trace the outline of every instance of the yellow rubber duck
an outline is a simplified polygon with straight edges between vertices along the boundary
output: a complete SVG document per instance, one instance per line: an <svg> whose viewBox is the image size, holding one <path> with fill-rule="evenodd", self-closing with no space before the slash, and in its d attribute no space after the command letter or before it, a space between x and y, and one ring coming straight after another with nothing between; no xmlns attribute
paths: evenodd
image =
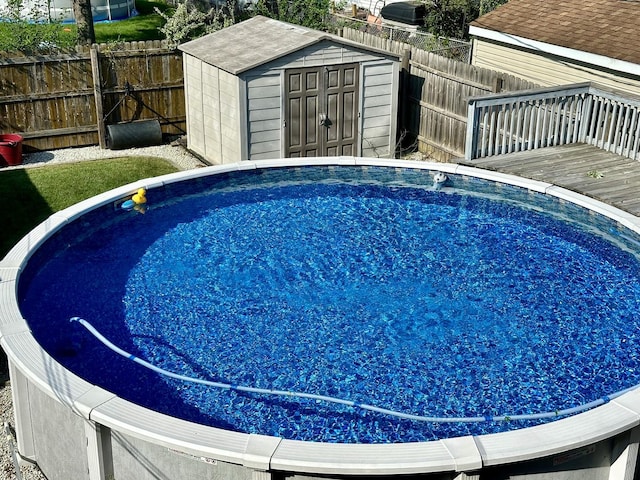
<svg viewBox="0 0 640 480"><path fill-rule="evenodd" d="M146 191L144 188L140 188L137 192L137 193L133 195L131 199L134 203L138 205L140 204L144 204L147 202L146 195Z"/></svg>

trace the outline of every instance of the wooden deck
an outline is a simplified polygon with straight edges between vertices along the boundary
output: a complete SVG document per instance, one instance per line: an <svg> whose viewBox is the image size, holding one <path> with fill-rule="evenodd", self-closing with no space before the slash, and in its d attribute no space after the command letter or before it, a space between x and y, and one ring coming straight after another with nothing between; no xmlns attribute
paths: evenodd
<svg viewBox="0 0 640 480"><path fill-rule="evenodd" d="M499 155L460 162L467 165L551 183L599 200L640 217L640 162L623 157L586 144L570 144L561 146L549 147L515 153Z"/></svg>

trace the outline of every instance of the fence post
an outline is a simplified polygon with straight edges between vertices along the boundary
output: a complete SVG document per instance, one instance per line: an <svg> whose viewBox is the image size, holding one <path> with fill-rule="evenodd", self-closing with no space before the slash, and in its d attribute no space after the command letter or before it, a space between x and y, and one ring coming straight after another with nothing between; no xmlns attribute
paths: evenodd
<svg viewBox="0 0 640 480"><path fill-rule="evenodd" d="M406 72L409 73L410 71L411 49L412 48L408 45L404 45L403 48L401 58L401 70Z"/></svg>
<svg viewBox="0 0 640 480"><path fill-rule="evenodd" d="M411 47L408 45L404 45L401 56L400 75L400 91L398 95L398 99L409 98L410 73ZM400 150L405 146L402 144L402 140L408 130L409 114L408 102L400 100L398 116L400 125L398 129L400 133ZM416 138L418 135L416 132Z"/></svg>
<svg viewBox="0 0 640 480"><path fill-rule="evenodd" d="M106 149L106 132L103 109L103 100L101 82L101 74L99 58L98 46L95 44L91 45L90 53L93 81L95 105L96 109L97 126L99 145L101 149Z"/></svg>

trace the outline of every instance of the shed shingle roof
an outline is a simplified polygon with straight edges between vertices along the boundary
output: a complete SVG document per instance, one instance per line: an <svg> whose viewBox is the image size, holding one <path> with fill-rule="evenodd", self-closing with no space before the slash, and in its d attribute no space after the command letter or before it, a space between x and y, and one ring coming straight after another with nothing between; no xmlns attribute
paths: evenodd
<svg viewBox="0 0 640 480"><path fill-rule="evenodd" d="M478 27L541 42L600 55L640 65L640 1L636 0L511 0L504 5L472 22L472 26Z"/></svg>
<svg viewBox="0 0 640 480"><path fill-rule="evenodd" d="M186 43L180 46L180 50L205 62L235 75L239 74L311 45L327 40L349 45L356 48L380 53L385 56L398 58L398 56L378 49L365 46L343 39L338 36L256 15L250 19Z"/></svg>

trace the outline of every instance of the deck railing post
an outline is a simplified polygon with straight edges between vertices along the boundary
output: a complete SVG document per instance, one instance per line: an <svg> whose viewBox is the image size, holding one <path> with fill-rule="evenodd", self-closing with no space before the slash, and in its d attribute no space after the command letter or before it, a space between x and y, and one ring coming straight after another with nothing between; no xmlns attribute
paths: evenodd
<svg viewBox="0 0 640 480"><path fill-rule="evenodd" d="M616 153L623 156L627 145L629 128L629 123L632 109L633 108L627 105L624 109L625 111L624 117L624 121L622 127L619 131L619 144L618 149Z"/></svg>
<svg viewBox="0 0 640 480"><path fill-rule="evenodd" d="M580 121L578 132L578 137L577 141L580 143L588 143L589 134L591 126L595 121L596 116L594 111L595 105L593 95L590 94L586 96L581 113L578 117Z"/></svg>
<svg viewBox="0 0 640 480"><path fill-rule="evenodd" d="M633 150L633 143L637 136L636 131L636 126L640 117L640 109L634 107L631 116L631 122L630 126L628 130L628 138L626 142L626 147L623 153L626 157L631 158L631 153Z"/></svg>
<svg viewBox="0 0 640 480"><path fill-rule="evenodd" d="M465 160L470 161L476 158L476 150L478 133L476 101L470 100L468 105L466 137L465 148Z"/></svg>
<svg viewBox="0 0 640 480"><path fill-rule="evenodd" d="M635 140L633 146L633 147L628 157L634 159L638 159L638 155L640 147L640 119L638 119L635 131Z"/></svg>

